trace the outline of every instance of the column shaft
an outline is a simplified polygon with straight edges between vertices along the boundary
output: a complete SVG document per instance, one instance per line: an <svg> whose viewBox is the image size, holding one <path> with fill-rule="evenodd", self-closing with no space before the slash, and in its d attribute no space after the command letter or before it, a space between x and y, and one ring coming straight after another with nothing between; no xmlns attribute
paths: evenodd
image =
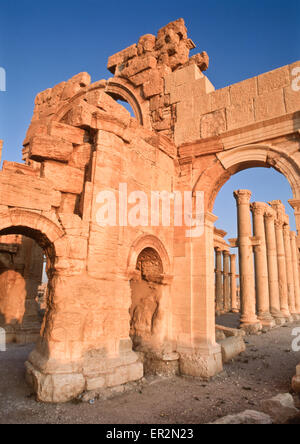
<svg viewBox="0 0 300 444"><path fill-rule="evenodd" d="M275 224L276 212L269 206L265 214L265 224L266 244L267 252L268 274L269 287L270 305L270 311L277 325L283 325L286 321L285 316L281 313L278 272L277 249L276 243Z"/></svg>
<svg viewBox="0 0 300 444"><path fill-rule="evenodd" d="M230 255L230 282L231 296L232 312L236 312L235 313L239 312L238 304L237 299L237 290L236 269L236 256L237 255L234 254Z"/></svg>
<svg viewBox="0 0 300 444"><path fill-rule="evenodd" d="M276 200L269 203L276 212L275 228L277 252L278 273L280 300L281 311L286 319L289 321L293 320L289 311L288 298L287 274L286 261L283 232L283 226L285 222L285 208L280 200Z"/></svg>
<svg viewBox="0 0 300 444"><path fill-rule="evenodd" d="M230 289L230 274L229 276L230 270L230 262L229 257L230 255L228 251L223 251L223 282L224 302L224 311L226 312L230 312L231 310Z"/></svg>
<svg viewBox="0 0 300 444"><path fill-rule="evenodd" d="M218 249L215 249L216 259L215 283L216 301L216 311L221 313L224 309L223 287L222 266L222 251Z"/></svg>
<svg viewBox="0 0 300 444"><path fill-rule="evenodd" d="M238 223L238 236L239 258L240 280L241 306L242 310L241 321L241 325L246 327L252 325L257 327L257 331L261 326L256 315L256 307L255 288L254 275L253 252L251 237L252 237L250 209L250 202L251 192L247 190L238 190L233 193L237 203Z"/></svg>
<svg viewBox="0 0 300 444"><path fill-rule="evenodd" d="M254 247L255 269L256 294L258 317L264 327L275 327L275 322L270 313L269 287L268 276L268 268L264 221L264 214L266 210L266 204L262 202L256 202L250 205L253 216L253 225L254 235L257 241L259 241L259 245Z"/></svg>
<svg viewBox="0 0 300 444"><path fill-rule="evenodd" d="M299 278L298 257L298 250L296 240L296 235L295 231L290 233L291 243L292 262L293 268L294 285L295 295L295 310L298 315L300 314L300 293Z"/></svg>
<svg viewBox="0 0 300 444"><path fill-rule="evenodd" d="M290 237L290 227L288 223L288 216L285 225L284 223L283 229L284 243L286 262L287 277L288 299L288 304L290 313L296 321L299 318L296 316L295 301L294 279L293 270L292 257Z"/></svg>

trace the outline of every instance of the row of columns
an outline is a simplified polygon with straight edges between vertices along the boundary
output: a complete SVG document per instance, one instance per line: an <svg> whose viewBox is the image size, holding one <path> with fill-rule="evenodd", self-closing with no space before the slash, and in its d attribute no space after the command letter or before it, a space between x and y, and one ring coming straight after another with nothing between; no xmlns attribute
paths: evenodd
<svg viewBox="0 0 300 444"><path fill-rule="evenodd" d="M236 254L230 254L229 251L223 250L217 247L215 250L216 259L215 282L216 304L216 311L220 313L229 311L238 312L237 287L236 262Z"/></svg>
<svg viewBox="0 0 300 444"><path fill-rule="evenodd" d="M241 326L253 325L260 329L260 325L267 327L272 327L276 324L281 325L286 322L299 319L300 309L300 291L299 284L298 251L296 243L296 234L290 230L289 219L285 212L285 208L281 201L273 201L268 204L261 202L250 203L251 194L250 190L238 190L233 193L237 203L238 225L238 237L236 245L239 250L240 284L241 298ZM253 234L252 236L251 211L253 218Z"/></svg>

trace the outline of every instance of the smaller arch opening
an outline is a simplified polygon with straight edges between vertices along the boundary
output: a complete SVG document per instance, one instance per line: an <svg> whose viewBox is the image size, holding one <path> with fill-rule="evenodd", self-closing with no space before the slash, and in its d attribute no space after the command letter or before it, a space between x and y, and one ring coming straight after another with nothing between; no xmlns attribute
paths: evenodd
<svg viewBox="0 0 300 444"><path fill-rule="evenodd" d="M139 102L132 91L131 91L129 87L120 84L115 82L110 82L106 90L106 93L111 96L111 97L122 105L130 112L133 117L137 119L142 126L144 124L142 110Z"/></svg>

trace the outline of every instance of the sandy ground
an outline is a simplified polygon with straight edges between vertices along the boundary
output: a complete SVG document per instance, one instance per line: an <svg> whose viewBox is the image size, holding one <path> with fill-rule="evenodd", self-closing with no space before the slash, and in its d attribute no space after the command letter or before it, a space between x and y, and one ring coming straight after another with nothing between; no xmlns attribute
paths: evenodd
<svg viewBox="0 0 300 444"><path fill-rule="evenodd" d="M223 373L209 382L204 382L198 379L183 377L176 377L169 379L151 378L146 381L143 390L120 395L112 400L102 401L98 400L92 405L85 403L72 403L56 405L48 405L36 402L24 380L24 363L33 346L10 345L7 352L0 354L0 424L31 423L51 424L58 423L146 424L201 424L211 422L225 415L240 412L246 409L259 409L261 400L270 398L279 393L289 392L291 379L295 372L295 367L300 361L300 353L291 351L292 329L300 325L299 321L291 326L276 329L264 335L247 337L247 351L233 362L225 366ZM300 408L300 398L295 397L296 403Z"/></svg>

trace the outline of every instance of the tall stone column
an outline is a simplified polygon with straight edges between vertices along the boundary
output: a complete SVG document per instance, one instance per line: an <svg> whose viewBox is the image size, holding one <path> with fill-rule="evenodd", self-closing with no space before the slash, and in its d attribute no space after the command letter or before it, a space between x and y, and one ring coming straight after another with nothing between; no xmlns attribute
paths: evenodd
<svg viewBox="0 0 300 444"><path fill-rule="evenodd" d="M234 196L237 204L238 224L238 237L239 259L240 281L241 305L241 326L252 332L258 331L261 327L261 325L256 316L256 300L255 293L254 270L253 255L251 222L250 211L250 204L251 192L248 190L239 190L234 192Z"/></svg>
<svg viewBox="0 0 300 444"><path fill-rule="evenodd" d="M285 211L283 204L278 200L270 202L272 208L276 211L277 217L275 223L276 244L277 250L278 276L281 312L284 316L289 322L294 321L290 313L288 303L287 271L286 264L286 260L283 234L283 230Z"/></svg>
<svg viewBox="0 0 300 444"><path fill-rule="evenodd" d="M297 236L295 232L291 231L290 236L291 242L292 264L294 281L295 301L295 308L296 314L300 315L300 291L299 278L298 257L298 251L297 247L296 238Z"/></svg>
<svg viewBox="0 0 300 444"><path fill-rule="evenodd" d="M224 303L224 311L226 312L230 312L231 310L230 285L230 253L227 251L223 251L223 283Z"/></svg>
<svg viewBox="0 0 300 444"><path fill-rule="evenodd" d="M230 258L230 284L231 296L232 312L237 313L239 312L238 304L237 299L237 291L236 270L236 255L231 253Z"/></svg>
<svg viewBox="0 0 300 444"><path fill-rule="evenodd" d="M255 238L259 241L259 245L254 247L255 270L256 293L258 317L264 327L271 328L275 326L275 322L270 313L269 285L268 278L268 268L264 221L264 216L266 209L266 204L262 202L256 202L250 205L253 216L253 229Z"/></svg>
<svg viewBox="0 0 300 444"><path fill-rule="evenodd" d="M285 251L287 280L288 296L288 304L290 313L294 320L298 320L298 316L296 315L295 302L294 278L293 271L292 256L290 238L290 230L289 219L286 215L285 222L283 229L284 245Z"/></svg>
<svg viewBox="0 0 300 444"><path fill-rule="evenodd" d="M266 246L267 252L268 274L269 289L270 305L270 311L277 325L282 325L286 322L286 318L284 316L281 312L278 273L277 248L276 243L275 224L276 212L272 208L268 206L265 213L265 224Z"/></svg>
<svg viewBox="0 0 300 444"><path fill-rule="evenodd" d="M219 312L223 312L224 308L223 287L222 265L222 251L218 248L215 249L216 261L215 281L216 303L216 311Z"/></svg>

